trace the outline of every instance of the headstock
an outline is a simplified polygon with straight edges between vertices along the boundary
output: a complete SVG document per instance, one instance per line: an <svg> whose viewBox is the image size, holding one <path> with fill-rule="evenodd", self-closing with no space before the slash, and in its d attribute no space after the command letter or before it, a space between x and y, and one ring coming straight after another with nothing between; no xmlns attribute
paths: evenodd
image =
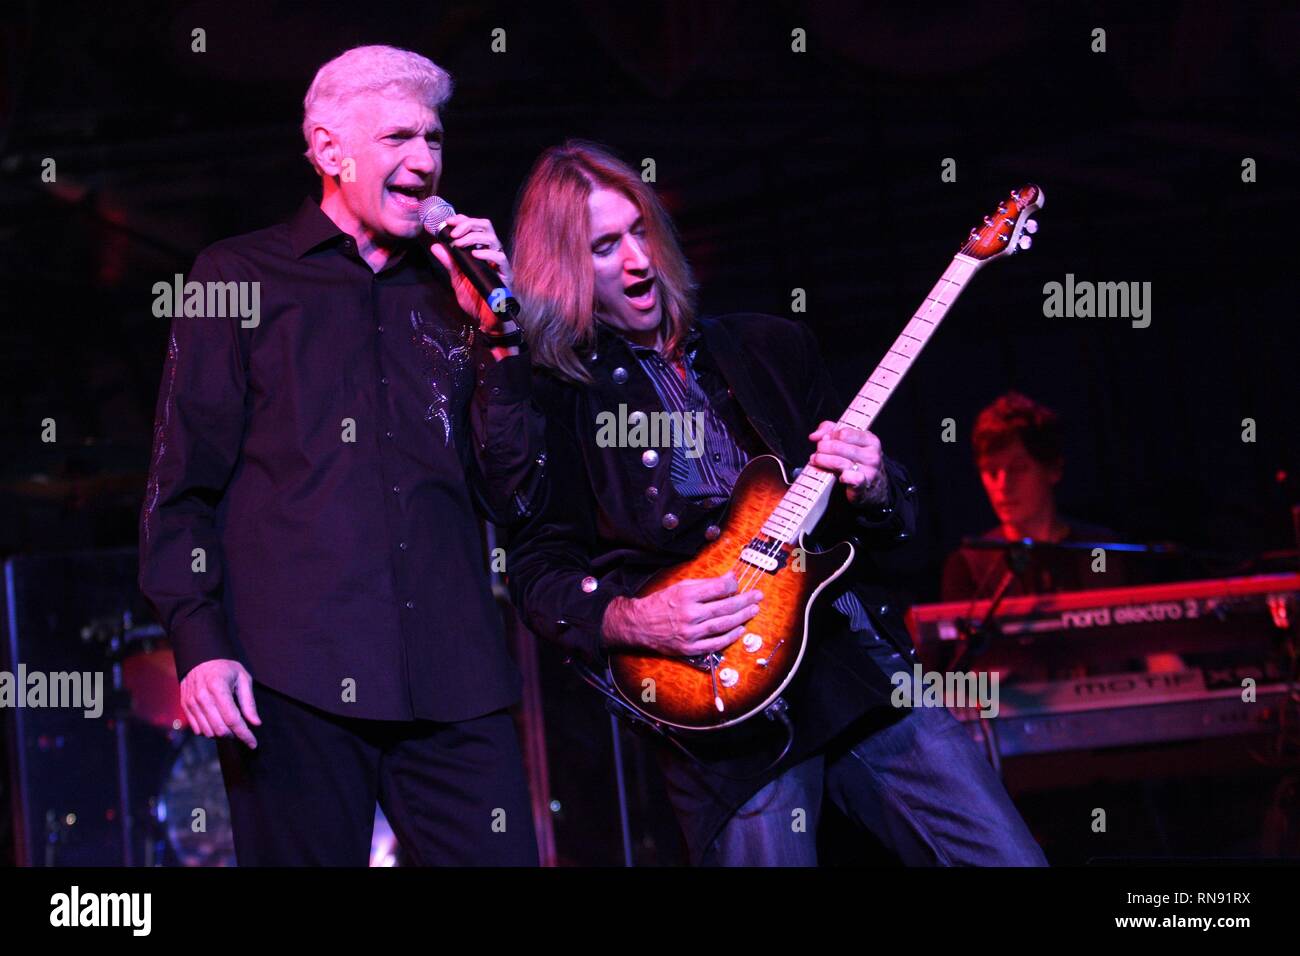
<svg viewBox="0 0 1300 956"><path fill-rule="evenodd" d="M959 253L982 263L1029 248L1032 241L1030 237L1037 231L1037 223L1028 216L1044 206L1045 198L1043 192L1038 186L1030 184L1011 192L1009 198L1000 203L993 215L984 217L984 226L973 230Z"/></svg>

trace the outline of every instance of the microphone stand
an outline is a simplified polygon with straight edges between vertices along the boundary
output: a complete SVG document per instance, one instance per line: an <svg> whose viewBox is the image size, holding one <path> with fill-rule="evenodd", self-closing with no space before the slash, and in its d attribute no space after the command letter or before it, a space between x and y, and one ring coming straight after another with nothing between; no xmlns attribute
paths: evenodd
<svg viewBox="0 0 1300 956"><path fill-rule="evenodd" d="M1029 559L1029 550L1034 544L1029 538L1002 546L1008 566L991 598L989 607L978 624L973 625L968 618L960 618L955 622L960 636L957 652L949 666L954 669L968 657L978 656L986 650L991 636L995 633L1000 633L995 620L997 610L1017 576L1026 569Z"/></svg>

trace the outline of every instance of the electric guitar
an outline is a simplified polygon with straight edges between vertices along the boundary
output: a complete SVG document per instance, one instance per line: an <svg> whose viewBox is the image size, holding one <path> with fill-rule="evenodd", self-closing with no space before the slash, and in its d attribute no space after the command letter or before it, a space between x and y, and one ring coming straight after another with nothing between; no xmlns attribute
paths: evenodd
<svg viewBox="0 0 1300 956"><path fill-rule="evenodd" d="M722 651L694 657L670 657L646 651L612 652L609 667L612 684L632 707L657 723L681 729L703 731L734 726L767 709L792 681L808 647L810 617L817 597L852 564L855 551L847 541L820 552L807 548L804 540L824 513L837 478L808 463L791 483L780 459L769 455L754 457L738 477L721 525L721 534L691 560L656 573L636 595L647 596L682 580L714 577L733 572L742 591L760 587L764 594L759 613L747 622L742 637ZM1032 184L1012 192L967 240L837 423L866 431L973 275L986 263L1029 247L1036 224L1029 216L1044 205L1043 190Z"/></svg>

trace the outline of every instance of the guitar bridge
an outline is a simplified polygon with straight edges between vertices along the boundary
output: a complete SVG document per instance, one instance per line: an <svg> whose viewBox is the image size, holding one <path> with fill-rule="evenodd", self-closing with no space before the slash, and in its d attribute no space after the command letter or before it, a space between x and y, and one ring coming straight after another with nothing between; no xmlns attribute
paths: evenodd
<svg viewBox="0 0 1300 956"><path fill-rule="evenodd" d="M685 662L694 667L704 672L711 672L722 662L723 658L721 654L715 652L710 654L689 656L684 658Z"/></svg>

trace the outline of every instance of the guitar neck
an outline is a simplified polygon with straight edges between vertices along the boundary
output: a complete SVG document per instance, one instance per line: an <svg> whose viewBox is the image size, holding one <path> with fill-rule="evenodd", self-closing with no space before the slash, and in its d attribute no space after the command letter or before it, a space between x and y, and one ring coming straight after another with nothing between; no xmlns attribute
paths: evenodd
<svg viewBox="0 0 1300 956"><path fill-rule="evenodd" d="M966 255L957 254L840 418L837 424L867 431L879 412L912 365L970 279L983 263ZM793 543L801 532L810 531L824 512L836 479L833 474L809 464L803 468L762 528L763 533L786 543Z"/></svg>

